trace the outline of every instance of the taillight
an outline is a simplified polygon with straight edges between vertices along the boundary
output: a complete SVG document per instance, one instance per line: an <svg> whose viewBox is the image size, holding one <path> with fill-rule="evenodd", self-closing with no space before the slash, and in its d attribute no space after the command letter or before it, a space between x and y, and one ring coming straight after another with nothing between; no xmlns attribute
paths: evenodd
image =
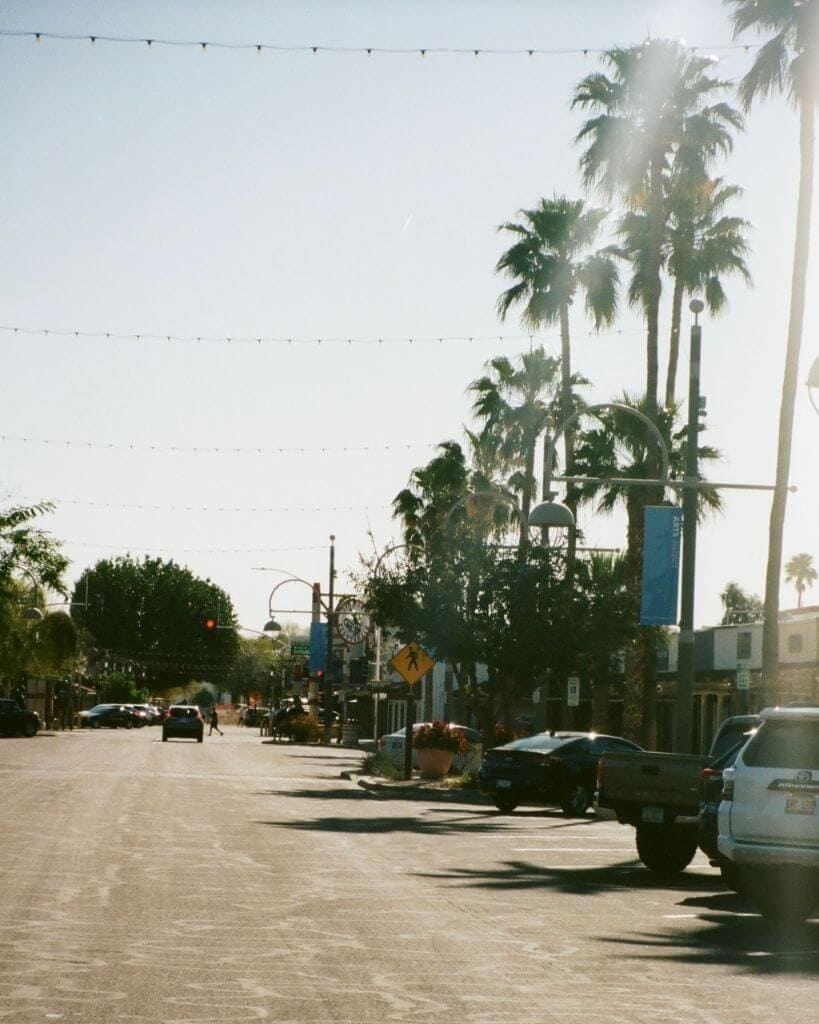
<svg viewBox="0 0 819 1024"><path fill-rule="evenodd" d="M598 791L602 791L603 785L603 776L605 764L605 755L602 755L598 761L596 777L596 787Z"/></svg>
<svg viewBox="0 0 819 1024"><path fill-rule="evenodd" d="M722 776L722 770L706 767L701 770L699 778L700 784L700 791L701 795L704 795L705 789L707 783Z"/></svg>

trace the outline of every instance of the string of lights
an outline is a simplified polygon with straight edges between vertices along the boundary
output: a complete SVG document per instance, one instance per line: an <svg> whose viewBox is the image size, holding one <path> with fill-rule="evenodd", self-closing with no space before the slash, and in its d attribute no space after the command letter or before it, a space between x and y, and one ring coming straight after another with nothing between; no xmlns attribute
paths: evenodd
<svg viewBox="0 0 819 1024"><path fill-rule="evenodd" d="M186 454L273 455L340 454L402 451L436 447L439 442L395 443L397 444L324 447L269 448L213 447L127 444L93 441L45 438L36 438L8 435L0 435L0 442L62 447L68 447L98 450Z"/></svg>
<svg viewBox="0 0 819 1024"><path fill-rule="evenodd" d="M391 505L305 506L230 506L184 505L138 503L122 503L64 498L36 498L29 496L21 496L22 500L38 503L49 501L59 505L69 505L98 508L150 511L241 513L267 514L276 513L347 512L357 512L378 511L391 508Z"/></svg>
<svg viewBox="0 0 819 1024"><path fill-rule="evenodd" d="M61 543L68 547L78 547L105 550L152 553L201 554L222 554L227 555L278 552L327 551L327 546L319 545L287 547L229 548L197 548L165 547L157 546L145 547L128 544L103 544L96 542L62 539Z"/></svg>
<svg viewBox="0 0 819 1024"><path fill-rule="evenodd" d="M136 44L150 48L157 47L194 48L205 52L209 50L248 51L282 53L408 56L425 57L435 55L458 56L523 56L532 57L577 55L585 57L605 53L605 48L593 47L542 48L538 47L501 48L491 47L392 47L357 45L287 44L264 42L230 42L226 41L97 34L80 34L25 30L0 30L0 36L10 38L31 39L38 43L45 40L88 43ZM687 44L691 52L708 52L751 51L759 48L760 44L719 43L714 45Z"/></svg>
<svg viewBox="0 0 819 1024"><path fill-rule="evenodd" d="M487 343L500 344L557 340L560 336L558 332L535 336L530 334L442 335L391 337L290 337L230 335L226 336L180 335L169 333L146 333L44 328L32 328L10 325L0 325L0 331L6 334L68 339L104 339L110 341L154 342L200 344L307 346L338 345L354 346L437 345L452 343L469 345ZM643 330L617 330L575 333L574 338L591 338L642 335Z"/></svg>

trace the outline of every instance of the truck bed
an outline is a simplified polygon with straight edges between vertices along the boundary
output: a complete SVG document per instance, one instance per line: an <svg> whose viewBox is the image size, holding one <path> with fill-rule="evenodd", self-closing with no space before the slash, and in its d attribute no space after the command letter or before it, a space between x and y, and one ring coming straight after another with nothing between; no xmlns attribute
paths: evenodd
<svg viewBox="0 0 819 1024"><path fill-rule="evenodd" d="M610 752L601 759L598 776L598 805L615 811L619 821L637 825L641 823L668 824L682 818L696 818L699 808L699 778L701 770L711 762L712 758L705 756L652 752Z"/></svg>

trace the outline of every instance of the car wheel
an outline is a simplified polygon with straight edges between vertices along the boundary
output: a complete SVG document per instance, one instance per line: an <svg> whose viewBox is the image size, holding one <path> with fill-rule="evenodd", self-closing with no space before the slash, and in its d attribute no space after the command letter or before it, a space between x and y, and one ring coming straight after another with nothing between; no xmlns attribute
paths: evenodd
<svg viewBox="0 0 819 1024"><path fill-rule="evenodd" d="M641 825L636 828L636 841L638 856L645 866L655 874L665 877L673 876L683 871L693 859L697 849L696 831L673 826Z"/></svg>
<svg viewBox="0 0 819 1024"><path fill-rule="evenodd" d="M23 727L23 735L28 738L33 738L36 734L38 730L38 727L36 723L31 721L26 721Z"/></svg>
<svg viewBox="0 0 819 1024"><path fill-rule="evenodd" d="M133 727L133 722L129 719L127 719L123 724L126 729L132 729Z"/></svg>
<svg viewBox="0 0 819 1024"><path fill-rule="evenodd" d="M197 742L200 743L204 742L203 741L203 736L198 736L197 738Z"/></svg>
<svg viewBox="0 0 819 1024"><path fill-rule="evenodd" d="M98 719L94 719L91 724L93 729L98 729L101 727L101 723Z"/></svg>
<svg viewBox="0 0 819 1024"><path fill-rule="evenodd" d="M511 799L495 798L494 802L497 809L503 813L512 813L518 805L517 800Z"/></svg>
<svg viewBox="0 0 819 1024"><path fill-rule="evenodd" d="M167 743L168 737L163 730L162 739L162 741Z"/></svg>
<svg viewBox="0 0 819 1024"><path fill-rule="evenodd" d="M561 801L561 807L564 814L569 817L583 817L591 802L591 795L588 789L581 783L575 783L565 792Z"/></svg>
<svg viewBox="0 0 819 1024"><path fill-rule="evenodd" d="M801 925L813 912L817 903L817 891L810 878L799 872L778 871L756 868L743 870L743 878L747 883L747 891L754 906L765 919L773 924L792 927Z"/></svg>
<svg viewBox="0 0 819 1024"><path fill-rule="evenodd" d="M720 855L718 859L720 873L722 880L728 888L739 894L747 894L747 885L744 881L741 872L736 864L732 861Z"/></svg>

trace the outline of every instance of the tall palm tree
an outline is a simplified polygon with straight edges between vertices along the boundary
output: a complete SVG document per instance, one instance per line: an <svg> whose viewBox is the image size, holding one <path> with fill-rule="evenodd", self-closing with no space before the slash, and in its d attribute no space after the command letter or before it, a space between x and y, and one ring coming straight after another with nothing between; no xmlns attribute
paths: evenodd
<svg viewBox="0 0 819 1024"><path fill-rule="evenodd" d="M576 87L573 104L594 115L582 126L576 140L587 147L580 160L585 185L598 187L607 198L619 197L629 209L645 213L648 231L644 285L647 334L646 359L646 412L653 420L657 412L659 312L664 239L667 216L667 179L672 169L703 177L715 158L732 150L733 132L742 127L741 114L726 102L711 102L729 83L708 73L713 61L696 55L674 40L650 39L637 46L608 50L602 57L611 72L610 77L600 72L587 75Z"/></svg>
<svg viewBox="0 0 819 1024"><path fill-rule="evenodd" d="M579 434L575 456L577 469L581 475L599 478L644 479L649 475L648 468L653 463L656 446L643 423L621 410L615 409L601 414L600 425ZM656 696L656 629L644 627L626 647L624 722L625 734L648 746L653 742ZM644 500L638 486L612 483L581 485L582 500L595 501L598 513L608 514L621 504L625 505L627 518L626 582L635 624L638 620L642 574ZM685 476L687 428L676 426L677 408L657 410L656 423L669 452L669 475L672 480ZM717 491L702 487L699 492L699 515L718 508L721 504ZM719 458L719 453L711 446L699 445L699 460L707 462ZM621 402L647 414L648 402L624 395Z"/></svg>
<svg viewBox="0 0 819 1024"><path fill-rule="evenodd" d="M586 311L597 330L612 323L616 315L619 278L617 259L624 254L616 247L610 245L594 251L594 244L608 211L602 209L586 207L583 200L570 200L563 195L549 199L542 198L536 208L519 210L520 222L506 222L498 230L513 234L517 239L500 258L495 269L516 282L498 296L497 307L500 318L504 320L512 306L522 306L521 321L525 327L535 332L547 325L558 323L561 337L561 390L560 419L565 420L573 410L572 375L569 312L578 292L583 292ZM564 435L566 474L572 474L574 430L568 429Z"/></svg>
<svg viewBox="0 0 819 1024"><path fill-rule="evenodd" d="M763 681L771 686L777 678L779 654L779 592L796 389L804 314L809 253L814 169L815 110L819 93L819 2L815 0L723 0L734 9L733 18L735 36L749 30L775 33L761 47L751 68L740 84L739 95L745 110L749 109L756 98L785 92L798 109L800 122L800 172L788 331L779 420L776 478L770 518L763 635Z"/></svg>
<svg viewBox="0 0 819 1024"><path fill-rule="evenodd" d="M515 470L507 485L521 495L519 553L522 558L528 544L528 517L536 487L534 472L536 442L558 407L558 377L560 370L560 360L546 354L542 347L537 347L520 356L516 366L507 356L496 357L487 364L488 373L471 384L468 390L474 395L473 414L483 422L482 433L498 437L498 454L506 468Z"/></svg>
<svg viewBox="0 0 819 1024"><path fill-rule="evenodd" d="M751 224L742 218L725 213L726 206L743 192L740 186L728 184L722 178L696 177L673 172L667 180L666 206L668 217L663 248L663 263L674 284L671 311L671 327L664 404L669 407L675 404L683 300L688 295L702 295L712 316L723 310L727 302L723 281L724 276L736 273L750 286L751 278L746 259L750 249L746 236ZM650 229L645 212L634 210L626 213L619 224L625 251L631 259L633 271L628 294L630 304L646 306L646 282Z"/></svg>
<svg viewBox="0 0 819 1024"><path fill-rule="evenodd" d="M794 583L798 598L797 608L801 608L803 591L807 588L811 588L818 577L817 572L813 565L813 557L805 552L792 557L785 565L785 583Z"/></svg>

